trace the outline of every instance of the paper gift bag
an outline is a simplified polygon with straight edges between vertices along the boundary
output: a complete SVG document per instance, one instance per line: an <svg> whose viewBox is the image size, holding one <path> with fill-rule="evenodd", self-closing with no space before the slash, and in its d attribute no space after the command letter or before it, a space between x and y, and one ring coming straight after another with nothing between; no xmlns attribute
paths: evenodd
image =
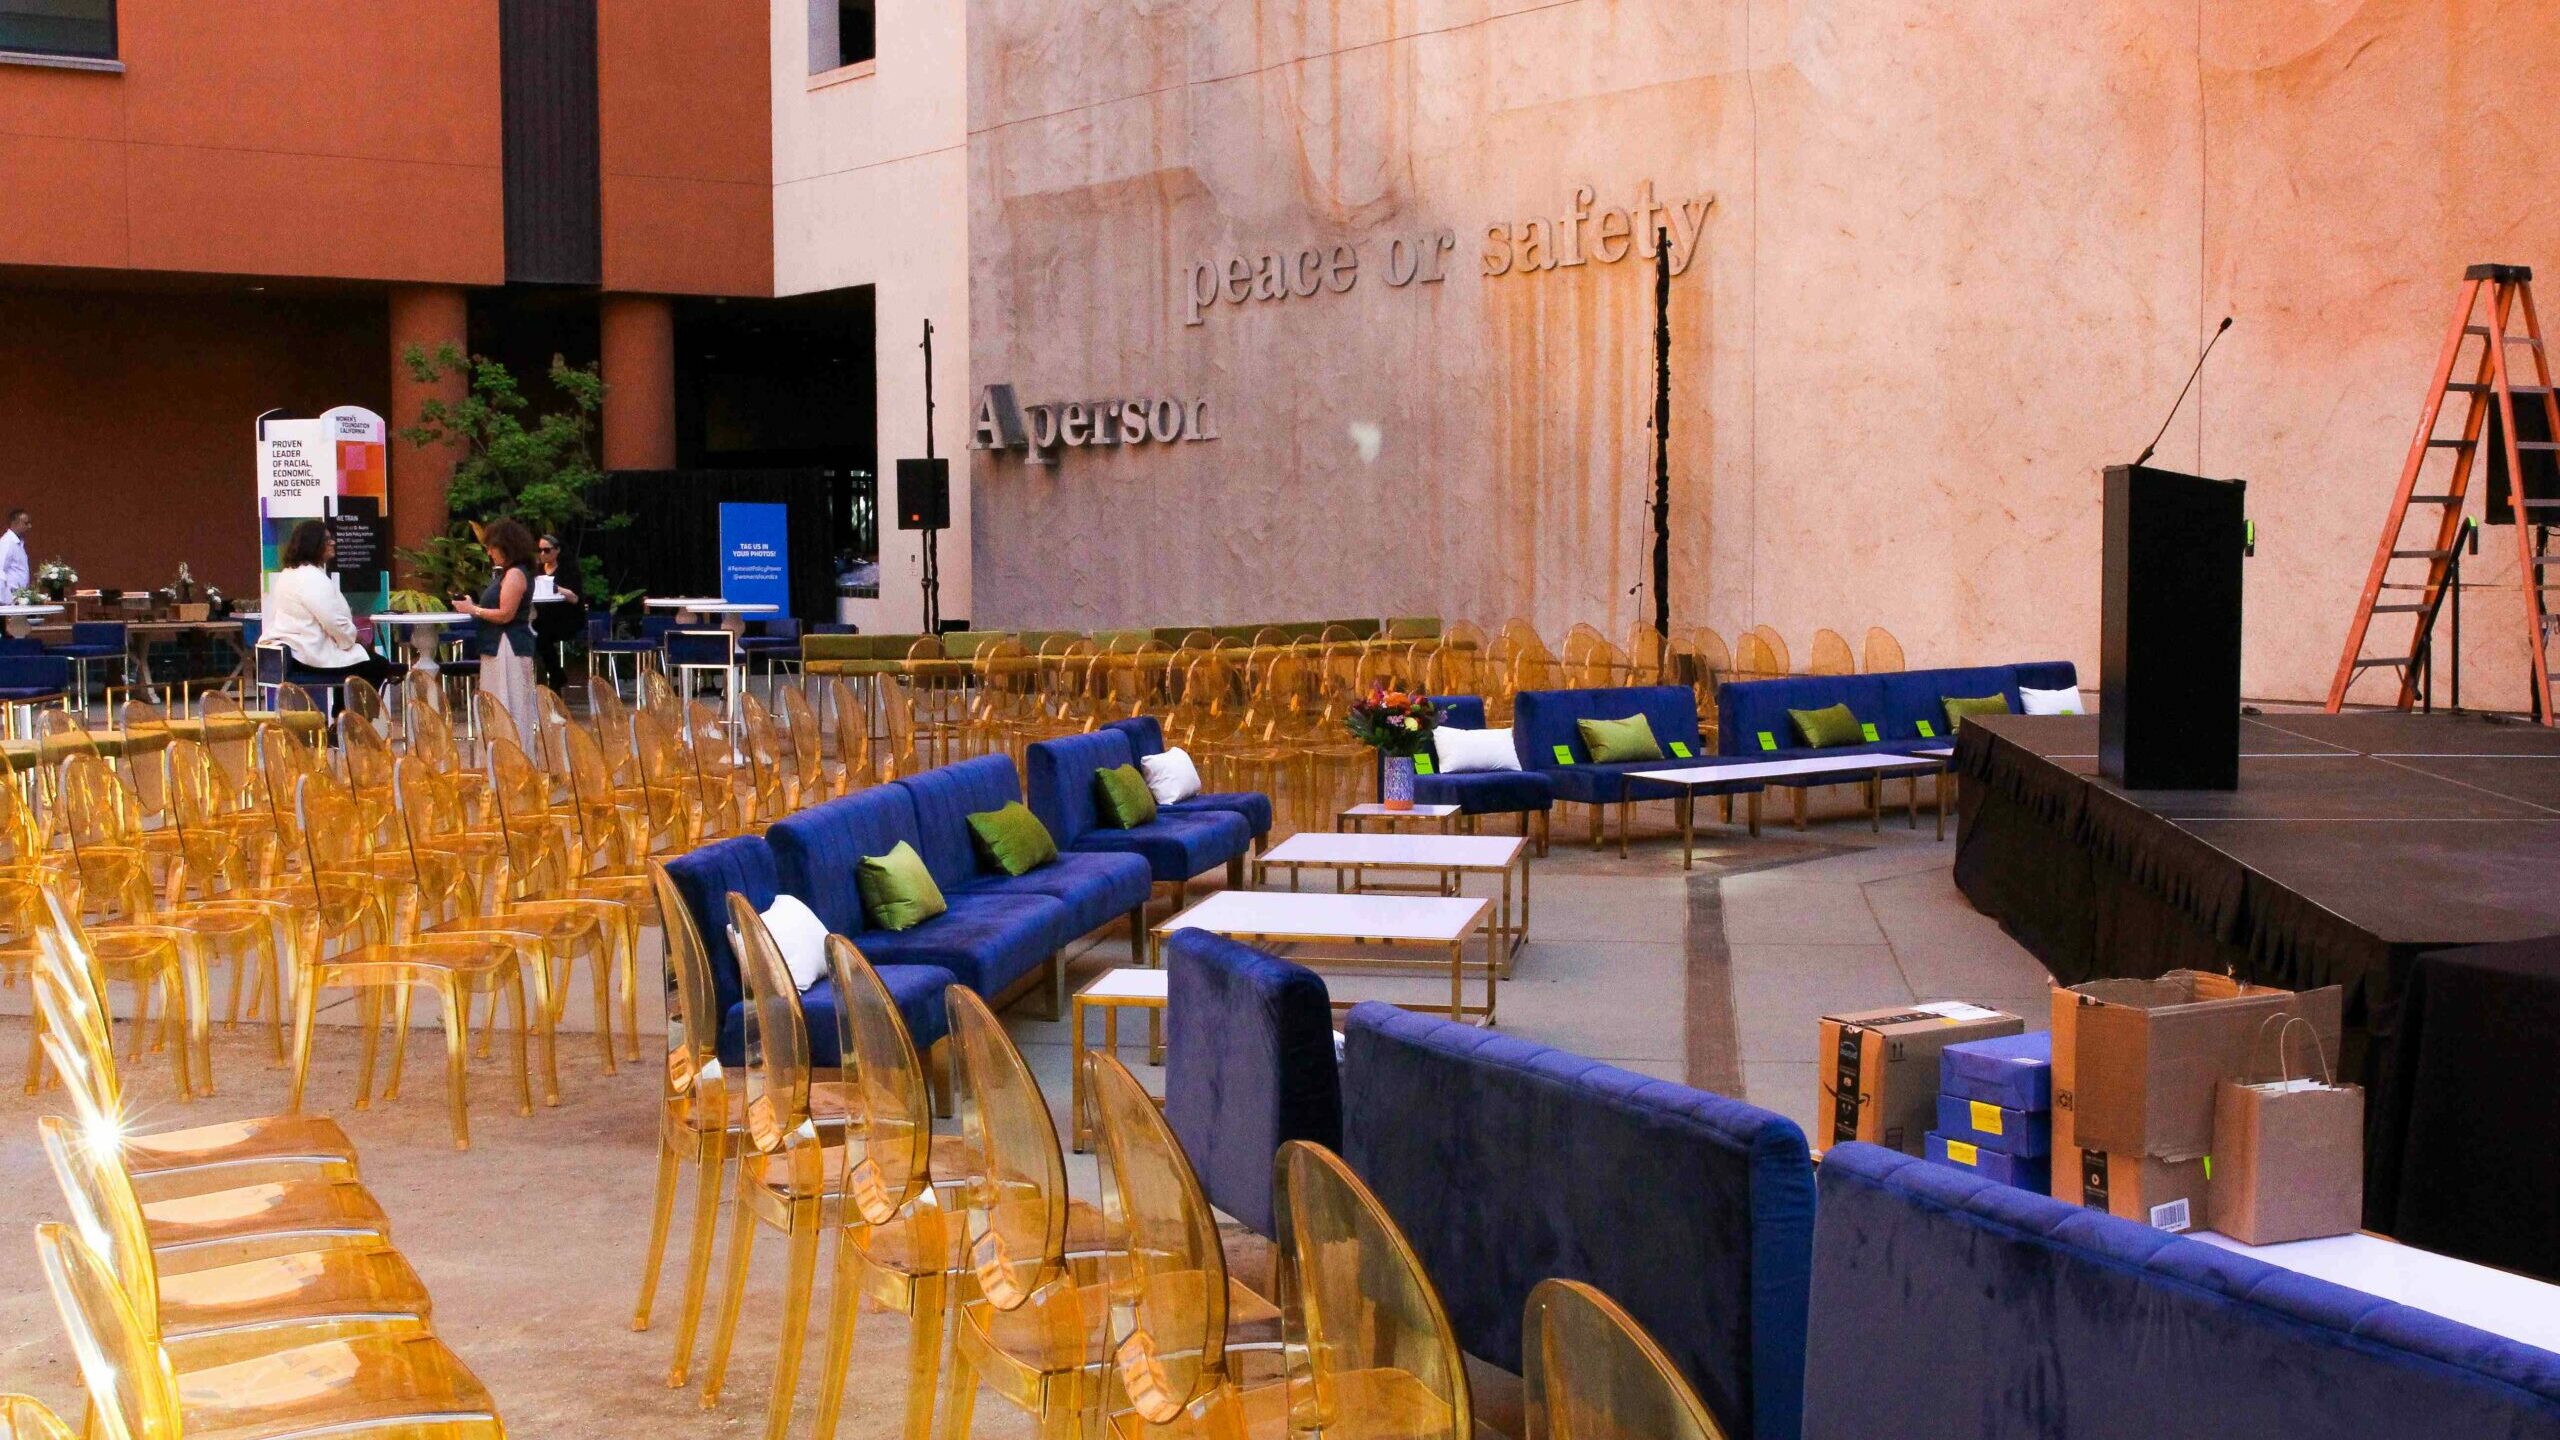
<svg viewBox="0 0 2560 1440"><path fill-rule="evenodd" d="M2210 1209L2214 1228L2248 1245L2263 1245L2352 1233L2361 1222L2364 1096L2359 1086L2335 1084L2315 1034L2308 1048L2319 1061L2320 1075L2296 1074L2288 1041L2312 1028L2298 1016L2285 1020L2277 1036L2277 1073L2274 1079L2217 1083Z"/></svg>

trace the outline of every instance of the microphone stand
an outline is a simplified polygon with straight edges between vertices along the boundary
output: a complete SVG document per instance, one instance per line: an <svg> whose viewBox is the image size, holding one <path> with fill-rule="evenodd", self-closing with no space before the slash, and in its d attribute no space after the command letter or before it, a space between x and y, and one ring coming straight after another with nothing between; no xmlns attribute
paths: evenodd
<svg viewBox="0 0 2560 1440"><path fill-rule="evenodd" d="M2200 373L2211 352L2221 337L2234 324L2234 317L2226 315L2204 348L2186 380L2158 432L2133 463L2134 467L2141 467L2150 459Z"/></svg>

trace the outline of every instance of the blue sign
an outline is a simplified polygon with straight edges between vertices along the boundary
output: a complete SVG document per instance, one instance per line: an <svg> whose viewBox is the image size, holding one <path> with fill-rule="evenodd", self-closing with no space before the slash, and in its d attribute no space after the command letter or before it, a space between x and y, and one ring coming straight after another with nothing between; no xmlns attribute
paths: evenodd
<svg viewBox="0 0 2560 1440"><path fill-rule="evenodd" d="M724 503L719 507L721 598L731 604L771 604L777 617L790 614L789 565L787 533L788 507L782 504Z"/></svg>

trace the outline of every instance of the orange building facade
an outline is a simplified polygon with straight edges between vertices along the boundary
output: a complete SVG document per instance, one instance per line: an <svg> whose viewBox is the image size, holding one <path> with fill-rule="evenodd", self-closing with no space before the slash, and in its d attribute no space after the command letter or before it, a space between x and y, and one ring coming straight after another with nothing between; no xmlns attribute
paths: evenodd
<svg viewBox="0 0 2560 1440"><path fill-rule="evenodd" d="M608 467L672 468L679 457L675 306L774 293L768 8L759 0L535 0L501 7L431 0L124 0L105 6L110 46L91 32L55 53L21 51L0 12L0 504L35 512L34 553L69 558L90 585L165 586L183 560L196 576L242 593L256 580L254 420L269 409L300 415L355 403L407 425L424 396L397 363L404 347L453 341L537 368L552 353L604 364L609 391L599 449ZM451 455L394 444L390 484L395 538L405 546L440 528Z"/></svg>

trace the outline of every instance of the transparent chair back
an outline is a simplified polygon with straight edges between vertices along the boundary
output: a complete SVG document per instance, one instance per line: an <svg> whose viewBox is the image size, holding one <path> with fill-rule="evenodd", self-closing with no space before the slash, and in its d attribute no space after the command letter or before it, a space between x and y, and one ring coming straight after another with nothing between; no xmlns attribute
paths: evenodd
<svg viewBox="0 0 2560 1440"><path fill-rule="evenodd" d="M1292 1141L1275 1158L1275 1232L1279 1247L1279 1294L1291 1386L1292 1430L1353 1437L1392 1436L1402 1440L1473 1440L1472 1397L1453 1332L1436 1292L1406 1240L1377 1199L1332 1151L1305 1141Z"/></svg>
<svg viewBox="0 0 2560 1440"><path fill-rule="evenodd" d="M1582 1282L1550 1277L1533 1288L1526 1305L1522 1337L1526 1440L1724 1440L1725 1433L1664 1351L1634 1319L1599 1290Z"/></svg>
<svg viewBox="0 0 2560 1440"><path fill-rule="evenodd" d="M979 1162L965 1189L965 1259L984 1298L997 1310L1016 1310L1063 1274L1068 1189L1056 1131L1044 1096L1003 1026L974 991L956 985L947 990L962 1131Z"/></svg>
<svg viewBox="0 0 2560 1440"><path fill-rule="evenodd" d="M826 952L836 995L840 1048L847 1080L846 1180L847 1224L887 1225L930 1185L931 1114L925 1073L893 997L858 948L844 936L829 936Z"/></svg>
<svg viewBox="0 0 2560 1440"><path fill-rule="evenodd" d="M1154 1425L1170 1425L1195 1406L1216 1401L1229 1378L1225 1362L1228 1322L1227 1271L1216 1219L1187 1158L1153 1098L1116 1057L1098 1051L1091 1057L1089 1093L1094 1107L1106 1231L1122 1239L1107 1263L1109 1375L1117 1408L1123 1405Z"/></svg>

